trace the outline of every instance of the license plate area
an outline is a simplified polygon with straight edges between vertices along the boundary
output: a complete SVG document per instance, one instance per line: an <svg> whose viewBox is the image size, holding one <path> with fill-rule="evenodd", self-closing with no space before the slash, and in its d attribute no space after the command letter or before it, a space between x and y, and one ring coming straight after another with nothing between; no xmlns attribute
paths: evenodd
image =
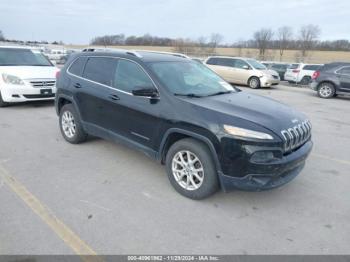
<svg viewBox="0 0 350 262"><path fill-rule="evenodd" d="M45 95L52 95L52 89L41 89L40 92L40 94Z"/></svg>

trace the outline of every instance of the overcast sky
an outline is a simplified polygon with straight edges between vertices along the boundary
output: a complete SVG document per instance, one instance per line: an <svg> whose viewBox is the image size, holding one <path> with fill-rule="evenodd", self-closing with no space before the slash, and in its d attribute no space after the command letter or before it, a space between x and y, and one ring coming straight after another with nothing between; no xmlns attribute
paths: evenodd
<svg viewBox="0 0 350 262"><path fill-rule="evenodd" d="M262 27L270 27L274 29L286 25L294 27L296 32L301 25L313 23L319 25L322 31L321 39L350 39L350 0L338 0L334 1L326 0L54 0L0 0L0 28L7 38L25 40L61 40L67 43L86 44L95 36L109 34L142 35L146 33L154 35L170 37L189 37L195 39L201 36L207 36L214 32L222 34L226 43L251 38L254 31Z"/></svg>

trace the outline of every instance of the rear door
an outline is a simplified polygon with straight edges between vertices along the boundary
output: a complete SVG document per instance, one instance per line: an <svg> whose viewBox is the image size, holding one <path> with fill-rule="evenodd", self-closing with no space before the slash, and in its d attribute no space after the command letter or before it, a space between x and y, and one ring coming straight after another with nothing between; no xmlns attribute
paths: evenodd
<svg viewBox="0 0 350 262"><path fill-rule="evenodd" d="M78 102L82 120L99 128L108 129L109 123L112 122L120 122L120 116L117 111L113 111L114 102L113 97L115 92L112 87L114 83L114 75L116 71L118 60L117 58L109 57L88 57L82 76L81 80L78 85L75 86L76 90L75 97L77 102Z"/></svg>
<svg viewBox="0 0 350 262"><path fill-rule="evenodd" d="M235 83L236 75L235 69L234 66L234 59L221 57L212 57L214 58L209 58L206 64L214 71L224 79L228 82Z"/></svg>
<svg viewBox="0 0 350 262"><path fill-rule="evenodd" d="M350 92L350 66L346 66L337 71L338 77L339 75L340 85L340 90L343 92Z"/></svg>

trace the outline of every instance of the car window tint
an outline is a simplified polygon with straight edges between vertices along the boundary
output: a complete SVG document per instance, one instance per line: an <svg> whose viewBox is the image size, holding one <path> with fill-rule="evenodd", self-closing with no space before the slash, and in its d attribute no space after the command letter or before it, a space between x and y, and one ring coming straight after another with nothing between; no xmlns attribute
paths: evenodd
<svg viewBox="0 0 350 262"><path fill-rule="evenodd" d="M69 71L72 74L79 76L83 75L82 74L82 72L84 68L85 60L81 58L79 58L75 60L69 68L68 72Z"/></svg>
<svg viewBox="0 0 350 262"><path fill-rule="evenodd" d="M244 61L240 59L236 59L234 65L235 68L239 68L242 69L245 67L243 66L248 66L249 68L249 65Z"/></svg>
<svg viewBox="0 0 350 262"><path fill-rule="evenodd" d="M299 64L293 64L288 68L291 69L298 69L299 68Z"/></svg>
<svg viewBox="0 0 350 262"><path fill-rule="evenodd" d="M305 65L303 68L303 70L314 70L314 71L319 69L320 67L320 65Z"/></svg>
<svg viewBox="0 0 350 262"><path fill-rule="evenodd" d="M132 90L139 88L153 88L154 86L152 81L148 75L144 72L140 66L133 62L121 59L118 64L117 70L115 76L115 82L114 86L118 89L127 92L131 93Z"/></svg>
<svg viewBox="0 0 350 262"><path fill-rule="evenodd" d="M350 67L345 67L341 69L338 71L339 74L348 75L350 76Z"/></svg>
<svg viewBox="0 0 350 262"><path fill-rule="evenodd" d="M209 58L207 62L206 63L210 65L217 65L217 59L215 58Z"/></svg>
<svg viewBox="0 0 350 262"><path fill-rule="evenodd" d="M84 78L97 82L104 85L113 86L113 82L118 60L114 58L96 57L93 57L89 58L86 64L83 75Z"/></svg>
<svg viewBox="0 0 350 262"><path fill-rule="evenodd" d="M235 59L227 58L217 58L217 65L230 67L234 67Z"/></svg>

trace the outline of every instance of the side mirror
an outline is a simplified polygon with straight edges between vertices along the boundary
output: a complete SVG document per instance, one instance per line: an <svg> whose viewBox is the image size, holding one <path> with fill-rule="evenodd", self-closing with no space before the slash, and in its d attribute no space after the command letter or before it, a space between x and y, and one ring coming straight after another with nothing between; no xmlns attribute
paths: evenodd
<svg viewBox="0 0 350 262"><path fill-rule="evenodd" d="M156 89L153 87L139 87L141 88L137 88L133 90L132 89L132 94L135 96L150 97L155 98L159 96L157 89Z"/></svg>
<svg viewBox="0 0 350 262"><path fill-rule="evenodd" d="M244 65L242 68L246 70L249 70L251 68L247 65Z"/></svg>

